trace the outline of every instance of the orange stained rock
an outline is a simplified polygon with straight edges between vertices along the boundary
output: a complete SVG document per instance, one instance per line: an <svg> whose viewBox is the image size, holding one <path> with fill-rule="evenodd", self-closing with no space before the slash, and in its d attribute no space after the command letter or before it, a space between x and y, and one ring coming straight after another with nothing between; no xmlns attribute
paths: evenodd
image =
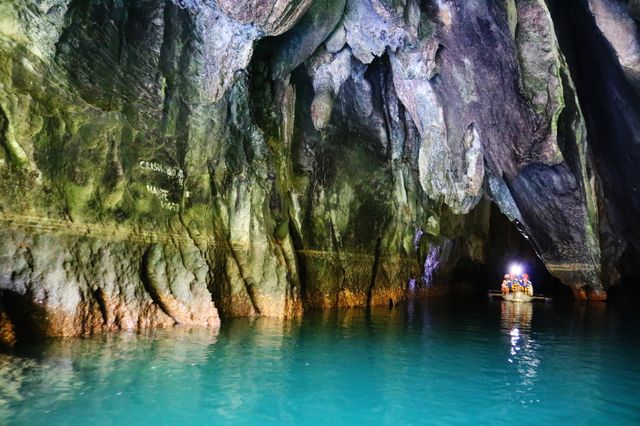
<svg viewBox="0 0 640 426"><path fill-rule="evenodd" d="M585 288L581 288L571 287L574 296L576 300L602 301L607 301L607 292L603 290L589 290Z"/></svg>

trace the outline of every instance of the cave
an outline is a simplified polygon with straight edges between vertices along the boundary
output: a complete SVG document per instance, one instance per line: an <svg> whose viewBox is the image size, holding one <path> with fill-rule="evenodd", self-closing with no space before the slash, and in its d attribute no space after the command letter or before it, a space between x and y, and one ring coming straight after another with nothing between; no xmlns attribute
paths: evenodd
<svg viewBox="0 0 640 426"><path fill-rule="evenodd" d="M218 354L227 371L240 371L234 360L243 359L252 370L239 380L219 383L224 399L214 410L227 423L241 422L241 386L267 381L261 362L274 367L284 392L271 395L282 410L272 417L255 408L249 423L323 423L289 406L295 398L289 386L303 387L322 376L322 367L306 382L301 371L325 365L316 355L330 348L346 358L319 383L326 387L351 373L366 385L359 394L383 396L385 387L353 363L364 355L391 357L400 346L398 369L412 364L390 393L411 410L398 413L401 422L411 423L424 413L401 388L437 385L439 378L414 382L424 372L403 357L408 353L425 363L436 363L426 348L433 344L439 359L458 362L452 347L466 347L478 357L493 363L491 346L509 345L507 359L517 370L491 364L505 379L494 387L528 396L513 403L520 409L550 400L551 388L564 389L568 376L536 396L530 391L549 366L554 323L586 357L588 337L610 333L637 342L627 334L640 287L640 172L640 2L633 0L114 0L13 0L0 3L0 380L0 423L15 413L18 424L32 424L34 416L20 404L38 393L53 359L71 360L51 369L77 387L96 380L95 371L83 366L84 350L128 392L164 377L140 373L141 383L131 382L148 352L150 361L169 371L182 362L177 345L211 369ZM336 423L390 423L397 406L389 402L377 417L337 415ZM441 384L449 393L466 384L489 394L490 374L474 381L473 374ZM105 398L95 393L89 402L60 391L60 400L72 400L71 411ZM602 422L602 411L569 412L577 422ZM471 398L469 410L489 422L502 421ZM54 423L71 419L62 402L47 411ZM116 353L129 354L122 375L111 361ZM148 423L142 412L132 417L114 415L121 423ZM322 405L343 411L357 395ZM599 360L577 358L576 364L605 368L604 356ZM205 400L179 398L180 406L209 407ZM639 422L637 412L623 410L617 422ZM267 361L251 351L263 345L274 351ZM598 341L598 354L617 350L615 344ZM579 393L577 403L595 407L593 396ZM455 416L442 415L438 423L466 423ZM252 356L235 352L234 345L247 348ZM340 346L353 336L358 345ZM319 409L305 399L299 405Z"/></svg>
<svg viewBox="0 0 640 426"><path fill-rule="evenodd" d="M632 103L637 95L613 52L599 47L613 77L601 80L571 37L587 32L572 26L587 25L601 45L607 41L594 20L572 18L560 4L527 3L510 5L422 2L397 3L304 0L272 10L238 8L232 3L167 2L71 4L40 10L29 4L9 7L5 14L2 131L3 290L17 293L61 317L49 334L70 335L171 325L215 325L223 318L250 316L293 318L315 308L384 305L462 287L487 289L500 279L506 259L524 255L541 283L563 283L578 299L603 300L637 258L633 208L623 207L622 181L636 179L632 169L621 166L635 150L625 146L636 124L634 108L616 122L614 110L598 102L612 86ZM611 156L598 140L601 133L614 134L619 153ZM22 40L10 28L22 28L30 38ZM510 237L501 242L496 227Z"/></svg>

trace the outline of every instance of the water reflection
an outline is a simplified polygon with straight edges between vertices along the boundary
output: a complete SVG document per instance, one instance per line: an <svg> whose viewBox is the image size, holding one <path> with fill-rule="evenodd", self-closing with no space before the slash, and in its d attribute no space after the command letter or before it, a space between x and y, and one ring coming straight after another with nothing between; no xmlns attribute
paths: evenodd
<svg viewBox="0 0 640 426"><path fill-rule="evenodd" d="M220 332L221 342L209 355L209 365L224 365L226 380L213 378L201 389L207 397L210 407L217 407L212 410L212 419L222 419L226 422L232 422L239 412L260 412L262 407L266 405L271 410L282 411L275 400L265 404L264 399L268 399L268 393L264 391L265 385L271 393L285 393L285 377L283 373L292 362L287 356L287 350L298 334L300 319L286 320L266 318L244 318L230 321L223 325Z"/></svg>
<svg viewBox="0 0 640 426"><path fill-rule="evenodd" d="M170 330L158 330L139 333L113 333L83 339L71 338L53 339L11 354L0 353L0 424L5 424L10 419L16 420L13 407L22 401L30 401L31 409L47 415L63 402L81 399L97 389L101 391L102 401L87 397L84 403L100 411L104 400L122 396L124 391L146 381L150 387L174 375L179 378L178 369L190 368L207 363L207 348L217 342L217 331L198 329L175 328ZM144 367L130 370L126 375L118 374L124 366L137 361L144 358ZM36 390L44 389L48 398L31 400Z"/></svg>
<svg viewBox="0 0 640 426"><path fill-rule="evenodd" d="M511 400L516 400L521 404L526 407L539 402L535 394L535 385L538 379L538 372L540 365L540 359L538 343L533 338L531 332L531 326L533 314L533 305L529 303L518 303L503 301L501 305L501 326L503 333L509 337L509 345L507 359L508 363L513 364L517 370L519 378L519 383L507 383Z"/></svg>

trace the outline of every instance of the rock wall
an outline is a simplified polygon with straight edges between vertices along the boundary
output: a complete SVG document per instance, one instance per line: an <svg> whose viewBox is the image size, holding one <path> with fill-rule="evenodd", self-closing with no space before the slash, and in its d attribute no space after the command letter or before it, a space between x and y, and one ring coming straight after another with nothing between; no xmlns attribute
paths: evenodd
<svg viewBox="0 0 640 426"><path fill-rule="evenodd" d="M640 229L637 218L640 213L640 175L636 167L640 159L640 79L640 42L638 2L594 1L577 1L575 7L569 8L562 2L557 1L551 2L553 14L557 24L559 39L567 56L578 91L581 108L584 112L591 148L592 163L597 171L598 208L600 217L600 243L603 256L603 282L614 285L624 276L638 276L637 268L640 257Z"/></svg>
<svg viewBox="0 0 640 426"><path fill-rule="evenodd" d="M606 159L595 161L582 111L586 102L574 84L575 67L569 68L555 32L568 27L553 1L551 11L543 0L466 1L368 0L193 0L121 2L98 0L90 2L11 0L0 5L0 328L6 342L22 334L66 335L177 324L216 325L220 316L253 315L292 317L308 308L380 304L441 290L461 260L484 264L492 202L519 227L550 271L583 298L604 299L610 282L611 240L621 229L606 225L621 206L609 203L606 171L616 167ZM608 25L607 3L632 17L635 2L583 1L590 31L609 41L618 63L606 65L635 85L635 50L625 40L638 41L636 21L627 17L623 27Z"/></svg>

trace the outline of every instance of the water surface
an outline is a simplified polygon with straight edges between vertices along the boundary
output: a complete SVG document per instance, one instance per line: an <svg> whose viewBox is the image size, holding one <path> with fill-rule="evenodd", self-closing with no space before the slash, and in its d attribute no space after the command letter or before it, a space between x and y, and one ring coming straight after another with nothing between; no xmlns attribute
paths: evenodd
<svg viewBox="0 0 640 426"><path fill-rule="evenodd" d="M640 424L640 359L639 316L630 309L602 304L518 304L484 301L460 302L441 298L394 308L333 310L308 313L304 319L292 321L240 319L226 322L219 331L173 329L139 334L119 333L84 339L61 339L22 348L12 354L0 354L0 424L230 424L469 424L543 423L600 424Z"/></svg>

